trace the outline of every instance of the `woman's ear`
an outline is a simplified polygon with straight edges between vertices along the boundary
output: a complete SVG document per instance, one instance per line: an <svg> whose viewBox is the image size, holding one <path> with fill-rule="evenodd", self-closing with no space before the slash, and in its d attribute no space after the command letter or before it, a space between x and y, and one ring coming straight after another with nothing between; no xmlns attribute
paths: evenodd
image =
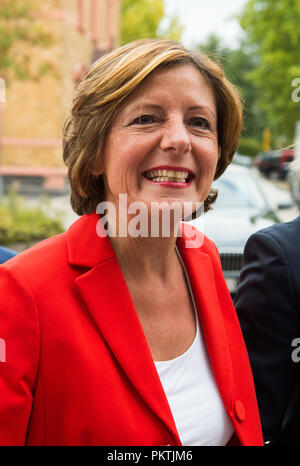
<svg viewBox="0 0 300 466"><path fill-rule="evenodd" d="M92 175L95 175L93 176L97 177L103 174L103 171L101 170L99 170L95 168L95 169L91 171Z"/></svg>
<svg viewBox="0 0 300 466"><path fill-rule="evenodd" d="M104 173L103 160L101 157L98 157L95 163L93 170L91 172L93 175L98 177Z"/></svg>

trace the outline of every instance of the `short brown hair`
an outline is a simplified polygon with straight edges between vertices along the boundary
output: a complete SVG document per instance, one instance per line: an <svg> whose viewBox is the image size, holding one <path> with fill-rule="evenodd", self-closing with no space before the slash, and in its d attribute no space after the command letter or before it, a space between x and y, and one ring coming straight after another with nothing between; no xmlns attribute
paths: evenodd
<svg viewBox="0 0 300 466"><path fill-rule="evenodd" d="M215 175L215 180L222 174L230 163L237 149L242 126L242 105L238 92L226 78L221 68L201 52L189 51L177 42L165 39L146 39L129 43L105 55L92 65L85 78L76 86L72 111L64 126L63 143L63 156L68 169L68 173L71 190L71 204L74 211L79 215L94 212L98 203L104 200L104 185L102 176L97 177L92 174L95 164L103 149L107 133L114 118L116 110L133 91L153 72L166 67L187 64L192 64L208 82L214 94L217 110L217 119L218 141L220 154ZM217 197L216 191L211 190L205 202L205 210L208 210Z"/></svg>

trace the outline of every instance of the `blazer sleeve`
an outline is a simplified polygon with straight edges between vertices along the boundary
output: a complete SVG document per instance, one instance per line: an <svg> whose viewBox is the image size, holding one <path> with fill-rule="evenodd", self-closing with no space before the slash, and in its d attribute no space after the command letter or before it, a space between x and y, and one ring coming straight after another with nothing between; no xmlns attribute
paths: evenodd
<svg viewBox="0 0 300 466"><path fill-rule="evenodd" d="M296 337L299 326L292 280L289 264L285 251L278 240L268 233L258 232L251 236L246 245L244 253L244 265L241 273L240 282L234 302L246 344L253 373L262 425L264 440L273 442L280 437L285 413L297 378L298 367L292 360L292 341Z"/></svg>
<svg viewBox="0 0 300 466"><path fill-rule="evenodd" d="M0 266L0 328L1 348L0 371L0 445L9 446L25 445L27 429L31 412L36 376L38 368L39 352L39 329L36 308L30 288L22 277L16 275L16 271L12 271L5 265Z"/></svg>

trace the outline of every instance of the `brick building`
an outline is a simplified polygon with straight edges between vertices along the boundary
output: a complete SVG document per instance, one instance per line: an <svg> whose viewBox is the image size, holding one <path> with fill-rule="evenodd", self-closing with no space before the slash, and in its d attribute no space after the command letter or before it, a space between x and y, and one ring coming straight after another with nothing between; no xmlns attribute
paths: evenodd
<svg viewBox="0 0 300 466"><path fill-rule="evenodd" d="M13 81L8 83L5 90L5 102L1 104L1 113L0 118L1 130L0 137L1 165L0 169L7 186L12 179L18 179L24 185L24 180L28 180L31 187L36 183L37 188L43 186L46 190L53 191L63 189L66 171L62 158L61 135L64 122L71 105L74 85L88 66L100 56L118 45L119 41L119 22L120 0L45 0L36 3L35 22L54 39L49 47L32 46L30 53L30 65L34 70L42 60L49 62L54 71L45 74L39 80Z"/></svg>

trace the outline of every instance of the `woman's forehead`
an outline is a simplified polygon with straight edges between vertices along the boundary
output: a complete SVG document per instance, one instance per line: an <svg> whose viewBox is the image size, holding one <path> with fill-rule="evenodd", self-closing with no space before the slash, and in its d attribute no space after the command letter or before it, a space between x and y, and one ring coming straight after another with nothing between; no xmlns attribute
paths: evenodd
<svg viewBox="0 0 300 466"><path fill-rule="evenodd" d="M142 105L143 108L148 107L160 107L168 97L174 99L184 98L189 107L206 107L214 114L216 113L215 106L215 100L213 92L205 77L192 64L186 64L168 67L154 71L136 88L124 102L123 108L129 110L134 110Z"/></svg>

